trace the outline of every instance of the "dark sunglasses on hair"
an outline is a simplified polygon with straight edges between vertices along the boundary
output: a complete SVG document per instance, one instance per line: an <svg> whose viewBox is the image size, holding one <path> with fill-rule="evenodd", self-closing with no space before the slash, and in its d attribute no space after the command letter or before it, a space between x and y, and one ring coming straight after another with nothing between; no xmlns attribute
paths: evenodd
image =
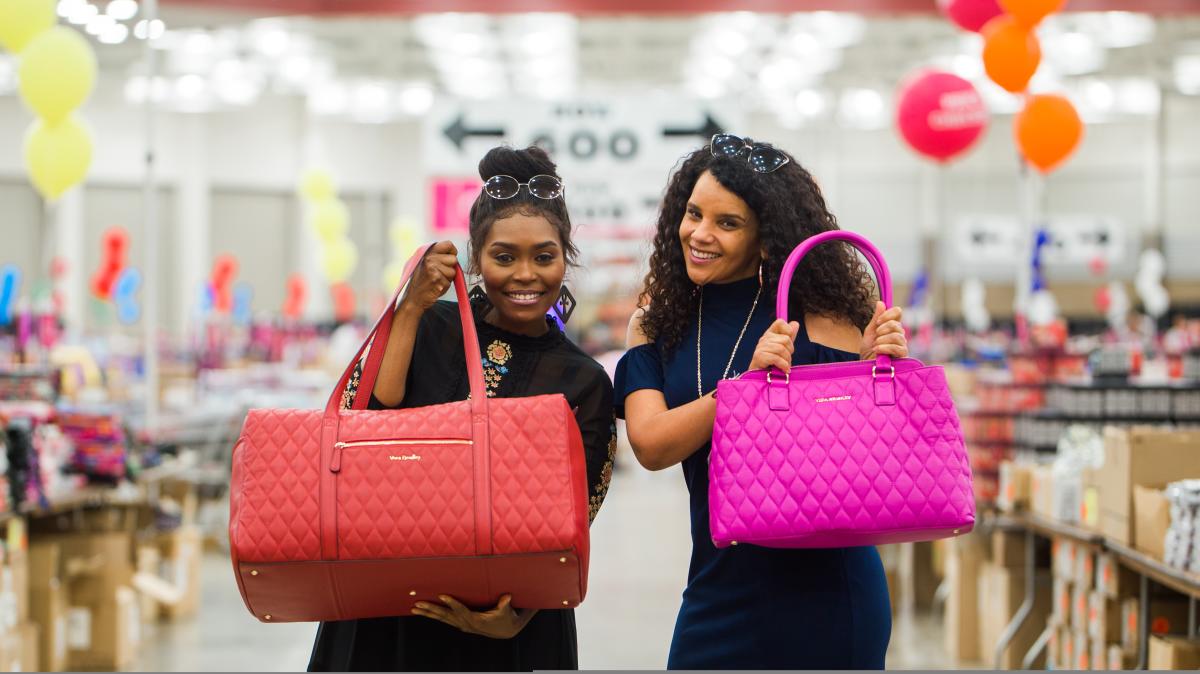
<svg viewBox="0 0 1200 674"><path fill-rule="evenodd" d="M749 151L748 162L753 170L760 173L771 173L789 162L789 157L779 150L761 143L751 144L741 137L730 134L716 134L711 137L710 148L713 156L719 158L737 158L743 151Z"/></svg>
<svg viewBox="0 0 1200 674"><path fill-rule="evenodd" d="M485 193L495 199L509 199L515 197L519 193L520 187L525 186L531 195L538 198L548 200L560 197L563 193L563 182L555 176L540 174L531 177L527 183L522 183L512 176L506 175L499 175L486 179L483 188Z"/></svg>

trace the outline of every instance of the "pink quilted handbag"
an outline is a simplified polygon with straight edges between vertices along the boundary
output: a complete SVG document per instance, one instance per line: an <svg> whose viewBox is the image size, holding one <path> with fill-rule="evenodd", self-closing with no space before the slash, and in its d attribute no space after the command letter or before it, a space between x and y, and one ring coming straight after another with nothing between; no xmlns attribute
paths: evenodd
<svg viewBox="0 0 1200 674"><path fill-rule="evenodd" d="M717 547L746 543L779 548L847 547L937 539L965 533L974 528L975 510L970 468L959 421L942 368L908 358L894 360L882 354L876 360L792 367L789 374L758 369L719 383L709 471L710 532ZM795 267L812 248L827 241L846 241L862 251L876 273L882 301L892 307L891 279L882 255L866 238L838 229L808 238L793 251L785 263L778 286L776 315L787 321L788 292Z"/></svg>

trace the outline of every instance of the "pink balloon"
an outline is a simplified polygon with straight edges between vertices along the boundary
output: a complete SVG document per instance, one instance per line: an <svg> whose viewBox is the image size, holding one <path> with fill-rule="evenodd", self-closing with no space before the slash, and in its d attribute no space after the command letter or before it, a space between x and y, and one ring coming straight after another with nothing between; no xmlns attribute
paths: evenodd
<svg viewBox="0 0 1200 674"><path fill-rule="evenodd" d="M979 32L986 23L1004 12L997 0L938 0L939 9L953 22L962 28L974 32Z"/></svg>
<svg viewBox="0 0 1200 674"><path fill-rule="evenodd" d="M897 125L902 136L915 151L940 162L946 162L970 148L981 136L988 123L988 114L981 96L970 82L953 74L934 70L923 70L914 74L902 85L897 108Z"/></svg>

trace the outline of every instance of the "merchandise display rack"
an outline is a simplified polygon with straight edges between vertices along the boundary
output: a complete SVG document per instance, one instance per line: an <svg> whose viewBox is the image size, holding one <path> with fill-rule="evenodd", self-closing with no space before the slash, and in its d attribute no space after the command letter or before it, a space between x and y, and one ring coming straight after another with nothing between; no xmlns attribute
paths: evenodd
<svg viewBox="0 0 1200 674"><path fill-rule="evenodd" d="M1188 637L1200 637L1197 612L1200 599L1200 576L1170 566L1130 547L1108 539L1096 532L1027 512L1011 514L989 514L981 517L980 531L998 530L1025 533L1025 592L1022 604L1002 633L994 654L995 669L1002 669L1003 655L1013 638L1032 612L1035 601L1037 571L1035 538L1040 537L1049 539L1064 538L1098 551L1110 553L1117 562L1137 574L1139 580L1138 669L1146 669L1148 661L1150 627L1149 620L1151 596L1150 585L1152 581L1188 597ZM1025 655L1022 664L1022 669L1029 669L1046 648L1053 626L1049 624Z"/></svg>

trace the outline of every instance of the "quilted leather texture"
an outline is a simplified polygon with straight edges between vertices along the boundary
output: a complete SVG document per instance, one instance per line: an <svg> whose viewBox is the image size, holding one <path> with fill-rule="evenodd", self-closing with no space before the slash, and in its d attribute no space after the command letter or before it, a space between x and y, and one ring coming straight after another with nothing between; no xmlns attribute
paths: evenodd
<svg viewBox="0 0 1200 674"><path fill-rule="evenodd" d="M895 405L877 405L871 362L797 367L787 385L788 409L770 410L767 381L758 375L719 383L711 458L709 502L712 537L719 547L737 541L776 547L836 547L935 538L969 530L974 523L974 503L969 464L958 419L942 369L908 359L895 361Z"/></svg>
<svg viewBox="0 0 1200 674"><path fill-rule="evenodd" d="M233 453L234 466L231 488L237 495L231 502L231 544L244 561L298 561L320 559L319 499L319 458L321 412L313 410L250 410Z"/></svg>
<svg viewBox="0 0 1200 674"><path fill-rule="evenodd" d="M571 549L575 542L576 509L586 505L586 493L581 497L573 493L567 435L568 429L577 427L564 397L556 395L491 400L489 406L491 437L493 451L491 468L493 519L493 545L495 554L506 554ZM539 451L535 448L554 448L554 451Z"/></svg>
<svg viewBox="0 0 1200 674"><path fill-rule="evenodd" d="M339 560L475 555L473 456L471 445L421 445L346 446L341 452L335 495L326 506L336 509ZM586 554L586 482L579 465L573 467L570 453L579 451L578 428L562 395L489 400L492 542L494 555L576 549ZM252 410L248 416L234 452L230 531L235 560L257 562L320 561L320 474L331 466L321 464L321 410ZM392 440L471 439L471 404L465 401L409 410L340 412L337 439L342 442ZM393 460L388 457L420 455L420 460Z"/></svg>

